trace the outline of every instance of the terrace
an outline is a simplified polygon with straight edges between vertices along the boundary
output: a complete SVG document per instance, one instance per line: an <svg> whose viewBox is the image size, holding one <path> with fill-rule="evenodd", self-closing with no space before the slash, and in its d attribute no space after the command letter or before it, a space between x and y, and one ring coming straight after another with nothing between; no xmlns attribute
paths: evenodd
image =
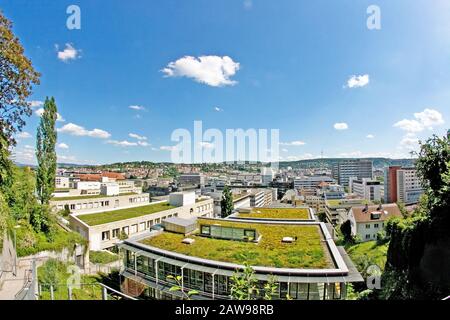
<svg viewBox="0 0 450 320"><path fill-rule="evenodd" d="M238 213L235 217L242 218L252 218L271 219L294 220L306 220L310 219L309 210L306 208L252 208L248 213L243 210Z"/></svg>
<svg viewBox="0 0 450 320"><path fill-rule="evenodd" d="M98 213L78 215L76 217L88 225L93 226L114 222L129 219L151 214L176 208L165 202L164 203L150 204L150 205L135 207L117 210Z"/></svg>
<svg viewBox="0 0 450 320"><path fill-rule="evenodd" d="M50 200L53 202L65 201L78 200L83 200L103 198L110 198L120 196L124 196L137 195L137 193L123 193L125 194L114 195L116 196L98 195L86 195L76 196L58 197L54 197Z"/></svg>
<svg viewBox="0 0 450 320"><path fill-rule="evenodd" d="M255 230L261 237L257 243L249 241L238 241L210 238L202 236L197 232L188 236L195 241L190 244L181 243L186 236L180 234L165 232L140 240L142 244L188 256L243 265L246 261L255 266L304 269L329 269L335 267L320 228L318 224L293 225L274 223L241 222L220 220L198 219L198 225L207 224L215 226L251 229ZM296 240L288 243L282 241L285 236Z"/></svg>

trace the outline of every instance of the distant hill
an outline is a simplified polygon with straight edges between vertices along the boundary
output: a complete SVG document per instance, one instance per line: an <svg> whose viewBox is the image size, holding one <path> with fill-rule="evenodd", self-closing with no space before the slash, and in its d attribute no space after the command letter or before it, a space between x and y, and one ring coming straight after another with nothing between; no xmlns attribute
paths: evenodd
<svg viewBox="0 0 450 320"><path fill-rule="evenodd" d="M349 160L353 158L325 158L323 159L312 159L295 161L283 162L279 163L280 168L292 167L293 168L317 168L322 167L327 168L331 168L334 163L344 160ZM382 168L388 166L396 165L403 166L413 166L416 159L400 159L378 158L354 158L352 159L357 159L372 160L374 168Z"/></svg>

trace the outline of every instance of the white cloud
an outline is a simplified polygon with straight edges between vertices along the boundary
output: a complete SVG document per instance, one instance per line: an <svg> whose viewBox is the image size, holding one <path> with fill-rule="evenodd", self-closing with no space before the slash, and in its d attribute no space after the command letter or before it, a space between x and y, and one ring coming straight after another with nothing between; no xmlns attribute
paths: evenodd
<svg viewBox="0 0 450 320"><path fill-rule="evenodd" d="M65 143L59 143L57 146L58 148L63 149L69 149L69 146Z"/></svg>
<svg viewBox="0 0 450 320"><path fill-rule="evenodd" d="M106 131L99 129L88 130L81 126L71 123L69 123L60 128L56 130L61 133L66 133L75 136L85 136L104 139L108 138L112 135Z"/></svg>
<svg viewBox="0 0 450 320"><path fill-rule="evenodd" d="M350 77L350 78L347 82L347 86L348 88L352 88L363 87L369 84L370 80L369 75L367 74L363 75L357 75L359 76L354 75Z"/></svg>
<svg viewBox="0 0 450 320"><path fill-rule="evenodd" d="M397 127L407 132L412 133L416 133L421 132L426 129L431 130L436 126L444 124L445 122L441 113L436 110L427 108L421 112L415 113L414 114L415 119L404 119L394 124L394 127Z"/></svg>
<svg viewBox="0 0 450 320"><path fill-rule="evenodd" d="M151 145L148 142L144 141L136 141L138 142L124 140L120 141L116 140L108 140L106 143L121 147L134 147L141 146L146 147Z"/></svg>
<svg viewBox="0 0 450 320"><path fill-rule="evenodd" d="M445 122L441 113L436 110L427 108L423 111L418 113L414 113L414 117L419 120L421 124L425 127L430 130L432 130L434 126L436 126L444 124Z"/></svg>
<svg viewBox="0 0 450 320"><path fill-rule="evenodd" d="M75 156L67 155L63 155L57 154L57 161L60 162L76 162L77 160Z"/></svg>
<svg viewBox="0 0 450 320"><path fill-rule="evenodd" d="M334 129L339 130L347 130L348 128L348 124L346 123L335 123L334 125Z"/></svg>
<svg viewBox="0 0 450 320"><path fill-rule="evenodd" d="M409 134L408 134L404 136L400 142L400 147L411 151L417 149L419 145L419 140L416 136Z"/></svg>
<svg viewBox="0 0 450 320"><path fill-rule="evenodd" d="M214 110L217 112L221 112L224 110L222 108L218 107L214 107Z"/></svg>
<svg viewBox="0 0 450 320"><path fill-rule="evenodd" d="M133 110L139 111L143 111L147 109L143 106L137 105L130 105L129 108Z"/></svg>
<svg viewBox="0 0 450 320"><path fill-rule="evenodd" d="M80 51L75 48L72 44L68 43L66 43L64 50L60 51L57 52L57 55L58 59L64 62L66 62L70 60L75 60L80 57L79 56ZM56 49L59 50L59 46L57 45L56 44Z"/></svg>
<svg viewBox="0 0 450 320"><path fill-rule="evenodd" d="M240 63L234 62L229 56L201 56L197 58L190 56L186 56L170 63L165 68L161 70L165 75L167 77L186 77L191 78L200 83L203 83L214 87L218 87L237 84L237 82L229 78L234 76L240 67Z"/></svg>
<svg viewBox="0 0 450 320"><path fill-rule="evenodd" d="M372 134L369 134L365 137L368 139L373 139L376 137Z"/></svg>
<svg viewBox="0 0 450 320"><path fill-rule="evenodd" d="M31 138L31 134L28 134L30 133L23 131L25 132L21 132L17 134L17 138L22 139L26 139Z"/></svg>
<svg viewBox="0 0 450 320"><path fill-rule="evenodd" d="M143 136L133 133L129 133L129 137L139 140L147 140L147 137Z"/></svg>
<svg viewBox="0 0 450 320"><path fill-rule="evenodd" d="M281 142L280 145L289 146L302 146L306 144L305 142L298 140L297 141L285 142Z"/></svg>
<svg viewBox="0 0 450 320"><path fill-rule="evenodd" d="M28 101L28 104L29 102L31 108L39 107L43 106L44 102L43 101L33 100L32 101Z"/></svg>
<svg viewBox="0 0 450 320"><path fill-rule="evenodd" d="M171 151L175 149L175 146L160 146L160 150L167 151Z"/></svg>
<svg viewBox="0 0 450 320"><path fill-rule="evenodd" d="M40 108L35 111L35 114L40 117L42 116L44 112L44 108ZM66 121L58 112L57 114L57 121L61 122L65 122Z"/></svg>

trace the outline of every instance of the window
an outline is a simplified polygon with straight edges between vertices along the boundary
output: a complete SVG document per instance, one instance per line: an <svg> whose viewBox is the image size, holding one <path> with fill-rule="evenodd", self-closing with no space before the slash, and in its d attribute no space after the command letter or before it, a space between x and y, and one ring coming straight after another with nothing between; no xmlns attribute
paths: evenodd
<svg viewBox="0 0 450 320"><path fill-rule="evenodd" d="M153 224L153 220L151 220L147 222L147 228L151 228Z"/></svg>
<svg viewBox="0 0 450 320"><path fill-rule="evenodd" d="M365 238L368 239L370 239L370 234L366 234Z"/></svg>
<svg viewBox="0 0 450 320"><path fill-rule="evenodd" d="M139 227L139 231L144 231L146 228L146 224L147 223L144 222L140 223Z"/></svg>
<svg viewBox="0 0 450 320"><path fill-rule="evenodd" d="M102 232L102 241L105 241L110 240L110 231L106 231Z"/></svg>
<svg viewBox="0 0 450 320"><path fill-rule="evenodd" d="M120 230L118 227L117 229L113 229L112 232L112 238L115 239L119 237Z"/></svg>
<svg viewBox="0 0 450 320"><path fill-rule="evenodd" d="M370 229L370 224L366 224L366 229Z"/></svg>
<svg viewBox="0 0 450 320"><path fill-rule="evenodd" d="M204 235L210 235L210 226L201 226L201 234Z"/></svg>
<svg viewBox="0 0 450 320"><path fill-rule="evenodd" d="M129 235L129 227L127 226L122 228L122 232L123 232L127 235Z"/></svg>
<svg viewBox="0 0 450 320"><path fill-rule="evenodd" d="M75 204L70 204L70 208L71 210L75 210L75 206L76 208Z"/></svg>
<svg viewBox="0 0 450 320"><path fill-rule="evenodd" d="M132 234L137 232L138 230L138 226L139 225L135 224L131 226L130 233Z"/></svg>
<svg viewBox="0 0 450 320"><path fill-rule="evenodd" d="M374 224L374 228L379 228L379 224Z"/></svg>

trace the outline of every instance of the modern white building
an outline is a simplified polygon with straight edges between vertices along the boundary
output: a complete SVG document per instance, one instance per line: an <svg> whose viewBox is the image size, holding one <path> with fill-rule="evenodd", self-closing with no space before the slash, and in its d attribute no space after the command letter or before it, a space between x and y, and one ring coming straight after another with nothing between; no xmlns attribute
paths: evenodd
<svg viewBox="0 0 450 320"><path fill-rule="evenodd" d="M322 183L327 183L331 184L336 182L333 178L326 176L306 176L304 177L298 177L294 179L294 188L297 189L311 189L316 188Z"/></svg>
<svg viewBox="0 0 450 320"><path fill-rule="evenodd" d="M371 160L353 159L349 159L347 160L342 160L334 164L332 170L332 175L339 185L347 187L349 186L349 180L351 177L355 177L359 179L368 178L372 179L373 164Z"/></svg>
<svg viewBox="0 0 450 320"><path fill-rule="evenodd" d="M381 201L383 193L382 190L382 182L366 178L359 179L352 177L349 180L349 192L355 194L360 198L372 201Z"/></svg>
<svg viewBox="0 0 450 320"><path fill-rule="evenodd" d="M423 190L420 179L417 175L417 170L414 168L404 168L397 170L397 200L405 204L411 204L418 203L419 199L423 192Z"/></svg>

